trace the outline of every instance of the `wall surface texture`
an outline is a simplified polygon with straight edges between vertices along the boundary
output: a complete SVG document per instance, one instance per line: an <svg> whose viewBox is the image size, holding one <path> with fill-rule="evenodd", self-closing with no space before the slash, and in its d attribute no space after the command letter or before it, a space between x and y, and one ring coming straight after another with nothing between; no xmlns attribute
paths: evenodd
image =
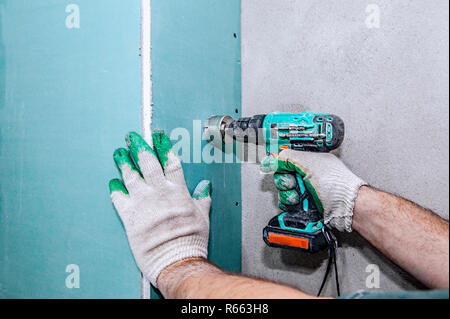
<svg viewBox="0 0 450 319"><path fill-rule="evenodd" d="M433 210L446 219L449 213L448 92L448 31L449 5L446 0L425 1L417 0L376 0L377 7L369 6L374 1L348 0L278 0L244 0L242 6L243 114L249 115L278 111L309 110L335 113L344 119L346 126L346 140L338 153L343 161L357 174L374 186L403 196ZM242 171L243 214L243 272L293 285L316 294L326 267L326 254L319 254L311 257L293 252L266 247L261 238L262 229L270 218L277 214L276 193L270 176L260 175L257 164L243 164ZM382 256L357 234L339 234L341 247L338 256L341 284L344 294L366 288L366 267L370 264L378 265L381 271L380 290L416 289L422 286ZM326 294L335 294L334 279L326 286ZM378 9L380 20L378 29L371 18Z"/></svg>
<svg viewBox="0 0 450 319"><path fill-rule="evenodd" d="M61 0L0 0L0 163L0 285L0 298L140 298L140 275L132 256L122 224L109 199L108 181L119 176L112 157L114 149L125 146L124 136L128 131L140 129L140 4L118 0L76 1L80 19L79 25L70 18L76 8ZM70 265L77 265L79 272L79 287L76 282L77 269Z"/></svg>

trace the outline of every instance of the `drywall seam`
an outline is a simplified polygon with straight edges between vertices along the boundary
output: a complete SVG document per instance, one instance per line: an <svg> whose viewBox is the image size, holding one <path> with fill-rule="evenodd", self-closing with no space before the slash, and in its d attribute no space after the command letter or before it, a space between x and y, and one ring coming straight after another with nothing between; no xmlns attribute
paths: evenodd
<svg viewBox="0 0 450 319"><path fill-rule="evenodd" d="M141 0L141 38L142 82L142 134L145 140L152 146L151 130L152 118L152 83L151 78L152 74L151 55L151 0Z"/></svg>
<svg viewBox="0 0 450 319"><path fill-rule="evenodd" d="M152 114L152 85L151 76L152 72L151 59L151 0L141 0L141 55L142 93L141 119L142 121L142 135L149 145L153 146L151 134ZM141 274L141 299L150 299L150 282Z"/></svg>

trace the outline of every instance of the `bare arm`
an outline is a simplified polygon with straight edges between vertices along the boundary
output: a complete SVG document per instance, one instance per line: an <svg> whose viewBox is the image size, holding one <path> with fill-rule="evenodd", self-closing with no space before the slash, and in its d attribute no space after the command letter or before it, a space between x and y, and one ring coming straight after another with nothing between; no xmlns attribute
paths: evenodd
<svg viewBox="0 0 450 319"><path fill-rule="evenodd" d="M364 186L359 191L354 211L352 227L385 255L414 276L430 288L449 288L449 224L443 219L429 211L411 202L393 195Z"/></svg>
<svg viewBox="0 0 450 319"><path fill-rule="evenodd" d="M402 198L364 186L358 192L353 219L353 228L357 231L384 254L431 288L448 288L449 276L449 224L438 216ZM189 259L177 263L165 269L161 274L158 280L158 285L166 298L232 298L244 298L248 299L273 298L305 299L314 297L293 288L271 282L233 274L224 271L204 259Z"/></svg>
<svg viewBox="0 0 450 319"><path fill-rule="evenodd" d="M158 285L163 295L169 299L266 299L299 299L314 298L314 297L290 287L263 280L251 278L226 272L204 259L200 258L194 258L181 261L166 268L160 275L158 279Z"/></svg>

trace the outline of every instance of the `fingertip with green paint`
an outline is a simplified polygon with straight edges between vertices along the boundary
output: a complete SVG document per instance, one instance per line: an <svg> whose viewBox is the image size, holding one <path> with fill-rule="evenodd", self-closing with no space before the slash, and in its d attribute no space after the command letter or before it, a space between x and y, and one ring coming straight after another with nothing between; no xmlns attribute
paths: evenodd
<svg viewBox="0 0 450 319"><path fill-rule="evenodd" d="M274 180L275 185L278 189L283 191L295 189L297 185L296 175L291 174L275 173L273 178Z"/></svg>
<svg viewBox="0 0 450 319"><path fill-rule="evenodd" d="M122 182L118 179L114 179L109 182L109 186L110 194L111 194L116 191L119 191L127 195L129 194L126 188Z"/></svg>
<svg viewBox="0 0 450 319"><path fill-rule="evenodd" d="M172 143L170 139L165 133L163 130L155 130L152 134L152 136L154 147L160 163L164 169L166 165L168 160L168 153L171 151L172 147Z"/></svg>
<svg viewBox="0 0 450 319"><path fill-rule="evenodd" d="M272 155L268 155L270 156L266 156L261 163L261 164L260 168L262 172L267 173L276 172L278 167L278 161L276 157Z"/></svg>
<svg viewBox="0 0 450 319"><path fill-rule="evenodd" d="M200 199L209 197L211 194L211 182L208 180L203 180L198 184L193 193L192 198L197 200Z"/></svg>
<svg viewBox="0 0 450 319"><path fill-rule="evenodd" d="M120 149L116 149L113 155L114 160L117 166L120 170L124 164L128 164L133 170L137 171L132 159L131 160L130 154L128 150L124 148L118 148Z"/></svg>
<svg viewBox="0 0 450 319"><path fill-rule="evenodd" d="M155 152L142 137L138 133L134 132L131 132L127 134L125 139L128 147L130 151L131 155L138 165L139 159L139 154L145 151L147 151L151 153L156 156Z"/></svg>
<svg viewBox="0 0 450 319"><path fill-rule="evenodd" d="M299 204L300 200L300 199L299 195L296 190L288 190L286 191L279 191L279 200L282 204L287 205L295 205Z"/></svg>

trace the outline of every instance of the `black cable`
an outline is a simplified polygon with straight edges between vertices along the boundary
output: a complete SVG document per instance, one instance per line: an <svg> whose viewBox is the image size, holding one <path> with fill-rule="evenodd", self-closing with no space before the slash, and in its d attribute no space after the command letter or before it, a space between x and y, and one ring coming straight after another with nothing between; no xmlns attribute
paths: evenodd
<svg viewBox="0 0 450 319"><path fill-rule="evenodd" d="M333 259L331 253L331 248L329 251L329 257L326 271L321 285L319 291L317 295L319 297L323 289L328 277L330 271L331 265Z"/></svg>
<svg viewBox="0 0 450 319"><path fill-rule="evenodd" d="M336 253L337 247L337 242L335 238L333 238L333 242L331 243L330 248L331 249L333 250L334 260L335 277L336 285L337 295L340 296L340 288L338 275L337 264L336 255L338 254Z"/></svg>
<svg viewBox="0 0 450 319"><path fill-rule="evenodd" d="M340 287L339 283L338 274L336 258L336 253L335 256L334 260L335 272L335 277L337 293L338 297L341 295L340 292Z"/></svg>
<svg viewBox="0 0 450 319"><path fill-rule="evenodd" d="M322 231L323 231L324 236L329 246L329 257L326 271L321 285L317 296L321 296L320 295L328 278L330 271L332 262L334 264L335 275L336 283L337 295L340 296L340 288L338 274L336 258L337 240L333 237L331 236L328 230L325 226Z"/></svg>

